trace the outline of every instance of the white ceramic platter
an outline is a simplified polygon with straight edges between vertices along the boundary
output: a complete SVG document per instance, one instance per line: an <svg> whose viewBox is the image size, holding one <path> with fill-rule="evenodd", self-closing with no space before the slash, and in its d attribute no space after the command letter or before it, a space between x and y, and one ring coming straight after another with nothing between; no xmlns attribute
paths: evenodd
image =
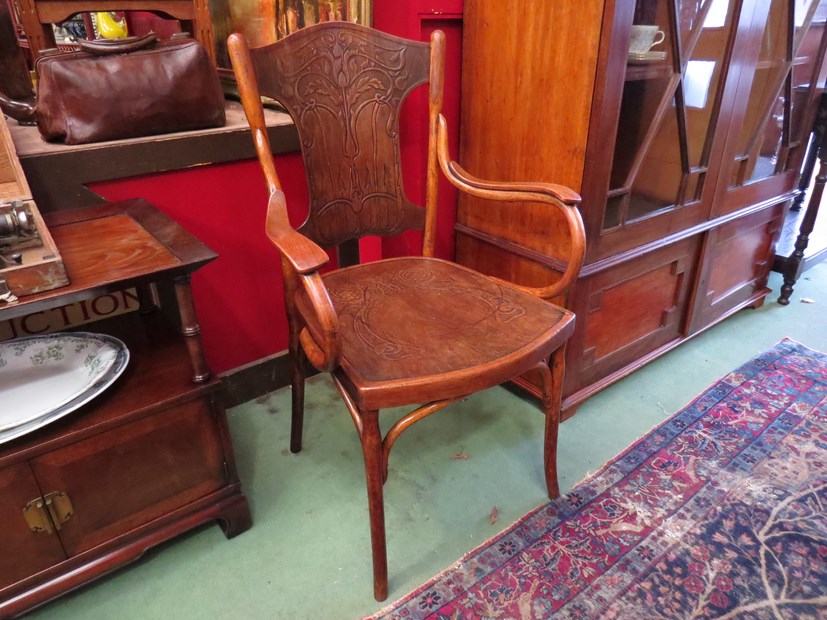
<svg viewBox="0 0 827 620"><path fill-rule="evenodd" d="M124 370L129 359L129 352L122 341L107 335L87 333L59 333L0 342L0 443L37 429L70 413L90 400L110 386Z"/></svg>

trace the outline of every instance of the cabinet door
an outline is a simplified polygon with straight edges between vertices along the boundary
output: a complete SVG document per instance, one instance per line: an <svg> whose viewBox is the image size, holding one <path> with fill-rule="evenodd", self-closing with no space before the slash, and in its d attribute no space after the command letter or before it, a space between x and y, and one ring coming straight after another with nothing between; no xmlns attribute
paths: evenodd
<svg viewBox="0 0 827 620"><path fill-rule="evenodd" d="M564 390L566 398L588 385L594 391L603 385L596 383L617 372L630 372L640 364L639 360L681 337L687 310L690 287L693 283L699 248L699 237L692 237L649 253L578 281L575 312L577 316L576 329L567 349L567 368Z"/></svg>
<svg viewBox="0 0 827 620"><path fill-rule="evenodd" d="M758 302L769 292L766 285L773 256L773 242L781 226L785 207L783 203L727 223L710 232L706 243L694 309L690 324L690 332L694 333L744 306Z"/></svg>
<svg viewBox="0 0 827 620"><path fill-rule="evenodd" d="M604 158L611 154L606 166L598 165L590 170L595 179L609 170L608 193L600 198L606 208L598 210L601 220L592 223L597 251L596 258L602 258L685 229L707 219L715 178L709 166L720 139L714 131L720 115L725 83L731 71L729 61L732 42L738 30L740 17L738 0L637 0L632 7L618 1L612 36L617 42L609 59L606 81L607 95L618 90L614 83L622 79L619 95L605 97L602 123L607 115L616 119L613 150L595 151L595 157ZM656 31L656 42L647 53L634 53L637 39L648 29Z"/></svg>
<svg viewBox="0 0 827 620"><path fill-rule="evenodd" d="M825 21L827 17L827 2L820 0L757 0L745 3L746 25L739 34L733 60L741 69L738 81L732 84L733 111L729 122L713 216L731 213L750 205L772 199L794 189L809 134L818 91L817 85L824 49Z"/></svg>
<svg viewBox="0 0 827 620"><path fill-rule="evenodd" d="M27 463L16 465L0 470L0 531L0 590L5 587L62 561L66 558L58 538L48 530L37 532L31 530L24 517L23 509L30 502L41 498L41 492Z"/></svg>
<svg viewBox="0 0 827 620"><path fill-rule="evenodd" d="M214 491L226 483L223 452L210 401L203 398L196 401L185 403L76 443L33 460L31 466L44 493L61 491L67 494L74 508L74 515L63 524L59 534L67 554L71 556L126 533Z"/></svg>

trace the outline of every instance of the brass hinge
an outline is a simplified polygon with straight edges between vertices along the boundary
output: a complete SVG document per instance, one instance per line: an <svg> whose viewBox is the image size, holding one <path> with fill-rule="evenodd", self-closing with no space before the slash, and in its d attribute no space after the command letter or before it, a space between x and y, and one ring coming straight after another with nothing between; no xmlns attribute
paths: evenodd
<svg viewBox="0 0 827 620"><path fill-rule="evenodd" d="M11 303L15 302L19 299L11 291L5 279L0 276L0 302L4 302Z"/></svg>
<svg viewBox="0 0 827 620"><path fill-rule="evenodd" d="M55 531L50 518L46 510L44 510L45 505L45 501L41 496L30 501L24 506L22 510L25 521L31 530L38 533L45 533L51 535Z"/></svg>
<svg viewBox="0 0 827 620"><path fill-rule="evenodd" d="M74 510L70 498L65 492L59 491L55 491L44 496L46 506L49 512L52 522L57 530L61 530L61 525L70 519L74 515Z"/></svg>
<svg viewBox="0 0 827 620"><path fill-rule="evenodd" d="M60 530L63 523L69 520L74 513L71 501L67 494L61 491L55 491L32 500L23 507L23 516L32 531L39 533L53 534L56 530Z"/></svg>

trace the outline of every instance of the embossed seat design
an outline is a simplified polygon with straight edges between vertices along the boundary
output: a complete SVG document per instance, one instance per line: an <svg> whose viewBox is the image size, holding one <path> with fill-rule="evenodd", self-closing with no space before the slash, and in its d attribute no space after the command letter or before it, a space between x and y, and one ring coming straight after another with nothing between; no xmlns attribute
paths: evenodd
<svg viewBox="0 0 827 620"><path fill-rule="evenodd" d="M232 35L228 42L239 88L270 194L266 234L281 252L290 340L293 398L291 451L301 450L306 362L331 374L359 434L364 456L368 491L375 597L383 601L387 595L387 568L383 497L390 450L403 431L416 422L465 396L528 373L536 373L543 387L543 410L545 415L544 470L549 497L557 497L556 451L565 343L574 329L574 314L546 300L563 295L581 269L585 244L582 222L576 207L580 197L564 186L542 183L497 183L473 178L448 156L446 122L441 113L445 35L437 31L428 43L409 41L349 23L328 23L304 29L272 45L250 49L242 35ZM570 234L560 244L570 249L565 269L556 281L543 288L524 288L434 257L436 192L439 170L461 190L480 197L513 203L542 203L562 213ZM296 230L290 226L283 194L269 146L261 105L261 94L282 102L296 123L306 167L310 197L308 219ZM402 190L398 115L403 99L413 88L429 81L429 144L426 209L410 203ZM329 257L319 245L339 245L340 251L364 235L393 235L408 229L424 230L423 256L356 264L320 274ZM379 410L406 405L417 406L382 435L378 422Z"/></svg>
<svg viewBox="0 0 827 620"><path fill-rule="evenodd" d="M390 407L452 398L467 389L468 373L487 377L486 388L507 381L523 370L526 363L535 365L548 356L548 344L569 336L573 328L572 314L533 296L456 264L430 258L400 258L341 269L322 277L336 309L343 338L340 368L335 371L345 383L350 376L357 403L363 408ZM514 356L514 364L502 364L508 356Z"/></svg>

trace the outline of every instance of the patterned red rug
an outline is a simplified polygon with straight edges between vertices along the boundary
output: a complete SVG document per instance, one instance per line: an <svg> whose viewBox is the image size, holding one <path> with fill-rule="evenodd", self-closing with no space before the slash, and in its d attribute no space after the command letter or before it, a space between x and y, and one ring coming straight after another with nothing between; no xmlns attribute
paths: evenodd
<svg viewBox="0 0 827 620"><path fill-rule="evenodd" d="M827 356L787 340L726 376L690 404L564 496L533 511L437 577L378 614L375 618L438 619L505 618L670 618L827 618Z"/></svg>

